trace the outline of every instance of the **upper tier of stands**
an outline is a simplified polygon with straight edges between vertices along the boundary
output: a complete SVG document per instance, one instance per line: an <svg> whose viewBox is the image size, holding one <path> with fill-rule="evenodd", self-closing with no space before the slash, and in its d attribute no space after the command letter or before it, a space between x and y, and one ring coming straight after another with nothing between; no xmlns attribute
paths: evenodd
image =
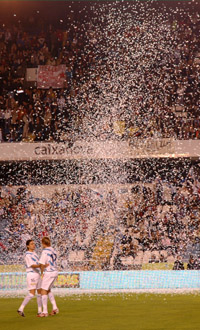
<svg viewBox="0 0 200 330"><path fill-rule="evenodd" d="M79 139L89 140L94 139L132 139L153 137L157 138L192 139L200 139L200 65L199 16L182 12L182 17L171 17L168 21L160 15L157 19L150 16L145 20L139 16L135 22L133 13L129 13L126 24L119 25L119 21L113 15L103 28L98 13L93 13L90 22L76 21L69 21L65 27L56 27L51 24L43 24L43 28L39 30L37 25L33 26L28 20L17 23L1 24L0 32L0 140L4 142L21 141L73 141ZM34 85L29 84L26 80L26 68L36 68L40 65L59 65L66 64L66 81L63 89L39 89Z"/></svg>

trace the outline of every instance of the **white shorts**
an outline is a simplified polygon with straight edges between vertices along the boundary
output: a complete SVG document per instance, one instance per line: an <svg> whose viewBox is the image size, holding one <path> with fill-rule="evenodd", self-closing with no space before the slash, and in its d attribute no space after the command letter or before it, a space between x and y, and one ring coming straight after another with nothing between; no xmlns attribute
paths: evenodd
<svg viewBox="0 0 200 330"><path fill-rule="evenodd" d="M43 289L47 291L51 289L56 279L57 279L58 273L57 271L52 271L54 272L45 272L42 280L41 287Z"/></svg>
<svg viewBox="0 0 200 330"><path fill-rule="evenodd" d="M27 284L28 290L37 289L41 289L41 279L40 274L34 273L27 273Z"/></svg>

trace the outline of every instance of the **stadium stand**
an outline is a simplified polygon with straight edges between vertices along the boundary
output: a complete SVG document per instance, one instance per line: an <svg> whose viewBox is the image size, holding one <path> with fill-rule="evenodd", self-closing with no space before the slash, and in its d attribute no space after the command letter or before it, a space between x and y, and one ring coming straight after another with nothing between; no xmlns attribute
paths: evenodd
<svg viewBox="0 0 200 330"><path fill-rule="evenodd" d="M38 186L35 193L31 192L32 186L24 187L2 186L0 202L1 206L1 263L18 263L23 250L25 241L34 234L38 243L42 235L49 235L59 252L61 261L68 259L68 266L73 270L80 269L133 269L138 265L149 263L173 263L177 255L183 255L185 262L190 254L199 255L199 206L200 186L194 175L196 170L193 165L182 182L178 181L170 183L160 179L153 180L149 183L142 183L123 185L123 189L117 185L108 190L99 185L97 189L84 186L71 188L67 186L58 192L54 192L49 197L41 195L41 189L45 190L45 186ZM17 254L13 260L13 253L17 248ZM35 196L40 190L40 197Z"/></svg>
<svg viewBox="0 0 200 330"><path fill-rule="evenodd" d="M172 137L176 139L200 139L199 105L200 95L199 77L200 69L199 20L197 15L187 16L184 20L180 17L173 18L163 24L162 31L157 29L157 24L152 30L154 46L154 53L150 47L152 40L145 37L146 31L142 24L122 27L120 38L116 39L115 31L110 30L109 43L103 34L100 23L94 26L93 19L98 20L94 13L90 22L83 23L69 24L67 28L55 27L47 24L40 32L26 21L17 24L13 22L6 26L1 26L0 35L0 140L4 142L23 141L73 141L79 139L87 140L96 139L130 139L154 137ZM59 65L66 64L65 83L64 89L37 89L35 84L30 85L26 78L27 69L36 68L40 65ZM123 83L126 94L121 86L114 92L116 77L121 80L120 71L113 68L121 66L122 57L128 61L124 62ZM145 53L139 62L128 52L131 46L134 54L138 43ZM124 43L130 45L121 55L119 49ZM115 39L115 56L110 48ZM114 101L109 98L110 93L118 95ZM142 63L150 60L150 65L145 67ZM134 78L137 82L137 86L131 83ZM116 110L119 106L121 108L116 117ZM155 48L158 54L155 58Z"/></svg>
<svg viewBox="0 0 200 330"><path fill-rule="evenodd" d="M116 39L115 30L110 29L106 39L94 13L89 22L69 23L66 28L45 24L41 32L27 20L0 26L0 142L5 145L15 142L68 142L71 146L76 141L142 141L148 138L168 138L176 140L200 140L200 66L199 17L195 15L169 17L169 20L151 29L151 35L147 38L150 21L121 26L120 39ZM200 199L199 160L183 159L176 162L168 159L136 161L124 159L111 160L99 159L84 159L65 162L40 160L34 161L22 161L1 162L0 185L0 264L22 264L25 242L34 235L38 247L42 236L48 235L59 254L60 270L113 270L140 269L143 264L172 264L180 254L186 262L191 254L197 257L200 253L200 222L199 205ZM35 83L27 80L27 69L36 69L42 65L56 66L66 64L65 81L63 89L39 89ZM48 190L47 185L57 185L52 194L40 193ZM137 43L144 52L141 58L137 61ZM133 53L129 54L129 48L130 44ZM119 48L123 45L123 53ZM154 48L152 53L152 40Z"/></svg>

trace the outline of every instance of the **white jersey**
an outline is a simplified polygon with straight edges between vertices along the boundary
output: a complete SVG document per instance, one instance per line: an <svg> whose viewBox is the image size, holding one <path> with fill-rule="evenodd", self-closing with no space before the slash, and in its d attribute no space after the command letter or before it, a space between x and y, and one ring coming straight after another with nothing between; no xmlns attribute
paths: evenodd
<svg viewBox="0 0 200 330"><path fill-rule="evenodd" d="M33 252L27 251L25 255L26 268L26 272L29 273L35 273L39 274L40 272L40 268L33 268L30 266L35 265L39 265L39 258L36 252Z"/></svg>
<svg viewBox="0 0 200 330"><path fill-rule="evenodd" d="M39 263L43 265L48 264L49 264L49 266L45 268L44 272L53 272L57 271L57 254L55 250L51 247L49 247L44 249L43 249L39 262Z"/></svg>

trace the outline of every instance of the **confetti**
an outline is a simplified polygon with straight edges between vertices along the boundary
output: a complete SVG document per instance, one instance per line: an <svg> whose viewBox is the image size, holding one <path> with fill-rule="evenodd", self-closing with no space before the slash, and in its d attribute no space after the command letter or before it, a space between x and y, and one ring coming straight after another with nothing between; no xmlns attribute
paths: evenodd
<svg viewBox="0 0 200 330"><path fill-rule="evenodd" d="M161 1L131 2L122 1L109 3L70 4L65 12L65 19L58 15L56 27L52 21L38 32L37 23L33 29L33 23L42 18L42 10L36 10L27 23L22 19L16 23L0 25L0 143L20 142L61 142L73 146L76 141L115 141L141 144L146 139L196 140L200 138L199 108L200 104L200 63L199 30L200 17L194 1L186 5L181 3L164 5ZM185 159L177 160L164 159L130 160L90 160L20 162L1 163L0 185L0 233L0 264L22 264L26 240L33 236L39 248L41 237L48 235L59 253L60 269L74 270L79 269L127 269L141 267L141 263L180 263L189 259L189 254L195 254L195 268L200 267L197 258L199 251L199 206L200 192L198 160ZM34 69L40 65L67 65L62 88L37 89L36 83L25 78L26 69Z"/></svg>

